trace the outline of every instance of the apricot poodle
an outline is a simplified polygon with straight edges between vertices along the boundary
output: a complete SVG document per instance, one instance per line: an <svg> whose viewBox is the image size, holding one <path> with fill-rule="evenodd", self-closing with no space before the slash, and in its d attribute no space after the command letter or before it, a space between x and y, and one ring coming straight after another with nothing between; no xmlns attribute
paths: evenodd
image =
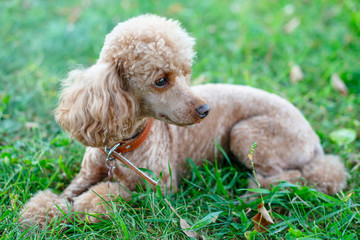
<svg viewBox="0 0 360 240"><path fill-rule="evenodd" d="M304 179L324 193L333 194L343 189L346 184L346 170L338 157L324 154L319 138L298 109L281 97L252 87L221 84L212 84L190 87L192 61L195 55L193 48L195 41L176 21L148 14L133 18L119 24L107 35L98 62L87 69L80 69L70 72L68 78L64 80L59 105L56 110L56 118L62 128L87 147L82 163L80 172L60 196L48 190L37 193L24 207L21 222L27 224L38 224L42 226L60 213L58 207L65 213L72 211L83 213L90 213L90 223L100 220L91 213L99 213L106 217L107 209L102 202L119 195L125 199L129 199L136 185L145 183L140 176L117 161L113 174L114 181L108 184L106 180L109 171L103 147L110 148L121 141L133 141L152 120L152 125L146 140L134 150L122 154L136 166L151 170L158 177L162 171L161 185L165 189L170 189L171 184L175 187L186 172L186 159L191 158L198 165L205 159L214 161L215 157L222 158L220 154L215 156L214 145L216 140L227 153L251 169L248 153L254 141L258 145L253 156L253 160L259 182L262 186L269 187L271 183L278 180L293 181Z"/></svg>

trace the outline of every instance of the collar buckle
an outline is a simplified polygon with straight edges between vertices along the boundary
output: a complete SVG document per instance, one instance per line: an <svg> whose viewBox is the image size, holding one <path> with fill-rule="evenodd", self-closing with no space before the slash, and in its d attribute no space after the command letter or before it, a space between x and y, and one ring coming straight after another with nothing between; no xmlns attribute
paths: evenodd
<svg viewBox="0 0 360 240"><path fill-rule="evenodd" d="M123 141L116 144L110 149L106 146L100 150L104 152L107 156L105 164L108 169L108 186L113 175L113 171L115 168L115 161L116 159L128 167L147 181L153 185L157 187L158 182L149 177L134 165L127 159L121 154L127 152L134 150L142 145L145 141L149 135L152 124L153 119L149 118L146 126L142 132L136 137L129 141Z"/></svg>

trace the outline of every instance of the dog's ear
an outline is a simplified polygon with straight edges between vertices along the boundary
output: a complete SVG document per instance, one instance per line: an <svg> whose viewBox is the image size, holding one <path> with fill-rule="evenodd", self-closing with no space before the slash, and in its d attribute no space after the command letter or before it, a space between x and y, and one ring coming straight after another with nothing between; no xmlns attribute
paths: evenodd
<svg viewBox="0 0 360 240"><path fill-rule="evenodd" d="M63 88L59 100L59 104L55 111L56 119L62 128L69 132L76 139L86 146L98 147L109 146L119 140L121 140L123 135L132 129L132 125L135 111L135 102L132 97L123 90L123 79L120 77L116 66L111 64L99 62L87 69L82 69L71 71L68 76L63 82Z"/></svg>

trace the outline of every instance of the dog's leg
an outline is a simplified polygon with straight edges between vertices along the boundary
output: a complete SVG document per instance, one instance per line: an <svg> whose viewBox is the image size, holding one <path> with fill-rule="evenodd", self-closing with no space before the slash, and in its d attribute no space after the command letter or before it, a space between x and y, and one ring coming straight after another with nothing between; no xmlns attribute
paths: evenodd
<svg viewBox="0 0 360 240"><path fill-rule="evenodd" d="M41 230L48 224L53 221L57 218L61 218L63 215L63 213L68 214L71 207L71 204L67 202L65 198L60 197L49 190L44 191L40 191L27 202L24 206L21 211L21 217L19 218L19 222L22 228L27 228L33 225L38 225ZM58 222L62 223L66 221L66 219L62 219Z"/></svg>
<svg viewBox="0 0 360 240"><path fill-rule="evenodd" d="M63 192L62 196L66 198L70 201L75 197L87 190L93 185L103 180L107 175L108 168L107 170L105 163L106 156L99 150L94 148L87 148L81 165L81 169L78 175L74 178L69 186Z"/></svg>
<svg viewBox="0 0 360 240"><path fill-rule="evenodd" d="M130 200L131 193L123 187L118 183L114 182L108 183L102 182L90 188L89 190L74 198L72 212L78 212L78 216L83 220L87 220L91 223L99 222L102 219L106 219L110 216L106 215L112 210L115 205L112 203L117 199L119 195L125 200ZM86 216L86 213L91 214Z"/></svg>
<svg viewBox="0 0 360 240"><path fill-rule="evenodd" d="M230 147L233 154L244 164L251 170L252 166L248 155L253 142L257 142L257 147L254 152L252 159L255 169L259 177L258 179L260 184L267 187L273 182L278 180L291 181L301 178L301 176L310 181L319 185L320 180L324 174L321 170L315 173L309 170L318 165L319 161L314 161L315 157L319 155L323 155L319 140L317 136L305 120L294 119L290 117L272 116L256 116L251 118L241 121L234 125L230 134ZM338 186L342 186L344 171L340 171L339 177L335 178L331 183ZM319 190L328 193L333 193L333 190L320 187ZM312 167L303 167L308 165L313 162ZM312 181L310 180L317 178L317 180ZM339 191L340 187L335 188Z"/></svg>
<svg viewBox="0 0 360 240"><path fill-rule="evenodd" d="M80 173L77 176L65 190L60 197L49 190L39 192L33 197L29 201L23 208L22 212L22 216L19 221L23 227L28 227L32 225L38 224L40 228L44 228L51 221L58 216L69 213L69 209L71 206L71 202L74 197L85 191L92 185L102 180L106 174L105 157L101 152L96 149L88 148L84 156Z"/></svg>
<svg viewBox="0 0 360 240"><path fill-rule="evenodd" d="M344 164L340 160L340 158L336 156L330 155L319 154L319 155L315 157L312 161L306 164L302 170L303 176L307 180L318 189L323 192L330 194L334 194L338 192L346 187L346 179L347 175Z"/></svg>
<svg viewBox="0 0 360 240"><path fill-rule="evenodd" d="M230 149L241 162L249 168L253 167L252 166L248 155L254 142L257 144L252 158L256 171L265 176L275 176L288 169L299 169L313 158L317 144L319 143L318 137L313 132L310 127L298 126L293 126L287 123L292 119L284 119L280 117L256 116L239 122L232 127L230 134Z"/></svg>

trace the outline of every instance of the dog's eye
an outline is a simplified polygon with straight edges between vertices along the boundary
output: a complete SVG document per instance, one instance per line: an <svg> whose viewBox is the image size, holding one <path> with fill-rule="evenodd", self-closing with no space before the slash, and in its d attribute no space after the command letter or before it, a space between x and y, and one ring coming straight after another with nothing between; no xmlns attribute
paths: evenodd
<svg viewBox="0 0 360 240"><path fill-rule="evenodd" d="M159 79L154 82L154 85L159 88L162 88L168 84L168 79L167 77L163 77Z"/></svg>

